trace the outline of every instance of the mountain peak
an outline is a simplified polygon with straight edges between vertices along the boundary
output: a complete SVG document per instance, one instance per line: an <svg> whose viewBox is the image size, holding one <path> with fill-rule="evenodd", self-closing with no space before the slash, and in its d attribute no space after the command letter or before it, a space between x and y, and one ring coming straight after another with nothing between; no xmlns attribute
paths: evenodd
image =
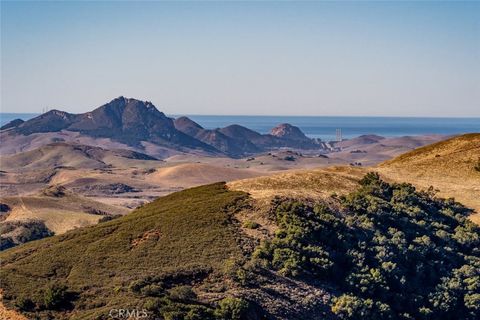
<svg viewBox="0 0 480 320"><path fill-rule="evenodd" d="M174 120L174 124L176 129L181 131L191 136L195 136L196 135L203 130L204 130L204 128L194 121L189 118L185 116L183 116Z"/></svg>
<svg viewBox="0 0 480 320"><path fill-rule="evenodd" d="M219 152L215 148L177 130L174 125L173 120L157 109L151 102L120 96L91 111L79 114L72 114L58 110L51 110L39 116L14 126L11 132L27 135L34 133L58 132L63 130L77 132L81 134L96 138L108 138L132 146L141 147L143 141L178 150L198 149L209 152Z"/></svg>
<svg viewBox="0 0 480 320"><path fill-rule="evenodd" d="M56 109L52 109L42 114L45 116L51 115L54 116L62 117L62 118L66 117L70 115L70 113Z"/></svg>
<svg viewBox="0 0 480 320"><path fill-rule="evenodd" d="M278 125L271 130L270 134L277 137L292 140L296 140L305 141L310 140L299 128L288 123L283 123Z"/></svg>
<svg viewBox="0 0 480 320"><path fill-rule="evenodd" d="M123 108L127 106L142 107L148 109L153 109L157 110L153 103L150 101L145 101L133 98L123 97L125 96L120 96L118 97L113 99L109 102L101 106L100 108L107 106L118 107Z"/></svg>

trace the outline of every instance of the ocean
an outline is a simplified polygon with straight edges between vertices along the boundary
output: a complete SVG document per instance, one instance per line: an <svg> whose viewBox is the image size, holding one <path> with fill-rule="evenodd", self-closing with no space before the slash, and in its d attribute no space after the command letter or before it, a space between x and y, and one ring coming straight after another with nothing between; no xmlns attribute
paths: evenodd
<svg viewBox="0 0 480 320"><path fill-rule="evenodd" d="M238 124L262 133L267 133L275 126L281 123L289 123L299 127L307 136L324 140L333 140L336 136L336 129L341 129L343 138L350 138L366 134L375 134L387 137L433 134L451 135L472 132L480 132L480 118L437 118L415 117L345 117L323 116L229 116L207 115L186 115L207 129L223 127L233 124ZM39 114L15 113L0 113L0 124L3 125L16 118L27 120ZM170 115L175 118L181 115Z"/></svg>

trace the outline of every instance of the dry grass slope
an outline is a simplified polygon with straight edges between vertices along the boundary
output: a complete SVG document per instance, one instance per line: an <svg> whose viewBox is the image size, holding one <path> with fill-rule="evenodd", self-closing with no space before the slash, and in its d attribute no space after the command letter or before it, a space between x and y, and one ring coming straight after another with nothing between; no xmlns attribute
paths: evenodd
<svg viewBox="0 0 480 320"><path fill-rule="evenodd" d="M275 196L299 197L303 198L322 197L320 198L328 197L335 193L339 195L353 191L357 186L357 181L368 171L364 169L356 167L339 167L341 166L321 169L288 171L284 173L263 177L234 181L227 184L232 190L238 190L250 193L253 198L261 200L268 200Z"/></svg>
<svg viewBox="0 0 480 320"><path fill-rule="evenodd" d="M185 164L180 164L170 167L158 168L157 171L149 175L146 179L147 182L164 185L171 187L188 187L224 181L228 181L248 178L262 175L262 173L251 170L221 167L209 164L197 163L189 163Z"/></svg>
<svg viewBox="0 0 480 320"><path fill-rule="evenodd" d="M433 186L440 191L439 195L445 197L453 197L458 201L476 210L477 215L472 216L473 221L480 222L480 181L480 172L474 169L480 158L480 133L473 133L456 137L430 145L416 149L391 160L385 162L381 164L376 168L382 175L392 180L409 182L420 188L426 188Z"/></svg>
<svg viewBox="0 0 480 320"><path fill-rule="evenodd" d="M105 204L80 196L70 193L59 197L49 196L42 194L27 196L1 198L1 202L9 205L12 210L10 211L6 221L14 221L37 220L43 221L48 228L56 234L62 234L69 230L80 227L96 224L103 215L122 215L128 213L129 209Z"/></svg>

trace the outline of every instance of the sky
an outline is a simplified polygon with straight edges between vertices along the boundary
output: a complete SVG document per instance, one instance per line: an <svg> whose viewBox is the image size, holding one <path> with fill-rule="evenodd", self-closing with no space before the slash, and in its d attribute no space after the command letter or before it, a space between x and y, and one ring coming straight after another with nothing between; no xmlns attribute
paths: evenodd
<svg viewBox="0 0 480 320"><path fill-rule="evenodd" d="M168 114L380 116L480 117L480 2L303 2L299 1L197 2L85 2L11 2L1 1L1 112L39 112L48 107L76 113L89 111L121 95L151 101L162 111Z"/></svg>

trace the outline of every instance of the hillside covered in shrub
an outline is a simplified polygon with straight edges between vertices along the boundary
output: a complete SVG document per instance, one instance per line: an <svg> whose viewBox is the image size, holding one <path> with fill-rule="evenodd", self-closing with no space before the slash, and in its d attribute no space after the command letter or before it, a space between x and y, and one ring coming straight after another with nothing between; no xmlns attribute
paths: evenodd
<svg viewBox="0 0 480 320"><path fill-rule="evenodd" d="M369 173L361 181L359 190L335 201L334 205L307 203L296 200L279 200L276 205L276 220L280 228L273 239L266 242L256 250L254 256L263 262L264 267L274 269L286 276L322 283L334 289L335 296L331 301L331 311L342 319L478 319L480 315L480 228L466 218L470 211L452 200L437 199L432 191L418 192L409 184L388 184L382 181L376 173Z"/></svg>
<svg viewBox="0 0 480 320"><path fill-rule="evenodd" d="M275 230L260 241L248 235L245 228L262 230L263 226L255 222L241 224L235 217L238 212L252 209L253 201L243 192L228 191L222 183L185 190L159 199L124 217L9 249L0 254L2 265L0 279L6 305L36 319L108 319L111 308L120 308L145 311L149 319L162 318L171 319L478 319L480 315L480 229L467 219L469 210L453 200L437 198L432 190L418 191L410 184L387 184L376 173L369 173L361 180L357 191L341 197L333 195L329 200L275 198L267 213Z"/></svg>

